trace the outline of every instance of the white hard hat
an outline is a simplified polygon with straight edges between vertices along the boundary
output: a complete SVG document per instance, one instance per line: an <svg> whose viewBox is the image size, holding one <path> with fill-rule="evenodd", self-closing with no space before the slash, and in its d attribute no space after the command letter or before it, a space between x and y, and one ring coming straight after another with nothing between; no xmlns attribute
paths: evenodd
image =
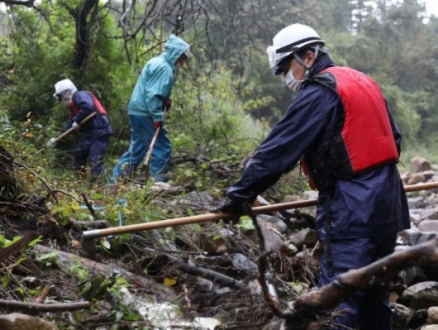
<svg viewBox="0 0 438 330"><path fill-rule="evenodd" d="M281 68L282 60L307 45L314 44L318 44L325 45L325 41L321 39L321 38L316 31L308 26L297 23L287 26L277 33L273 39L273 45L268 47L267 50L271 71L275 75L279 75L281 72Z"/></svg>
<svg viewBox="0 0 438 330"><path fill-rule="evenodd" d="M60 81L55 84L55 94L52 96L57 97L66 91L76 92L77 90L76 86L73 83L70 79L65 79Z"/></svg>

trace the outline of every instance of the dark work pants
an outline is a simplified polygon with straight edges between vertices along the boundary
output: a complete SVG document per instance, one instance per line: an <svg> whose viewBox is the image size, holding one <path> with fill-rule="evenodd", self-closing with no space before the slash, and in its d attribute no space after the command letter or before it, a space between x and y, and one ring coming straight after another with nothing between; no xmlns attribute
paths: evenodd
<svg viewBox="0 0 438 330"><path fill-rule="evenodd" d="M326 251L321 259L321 273L319 287L325 285L331 282L339 275L351 269L357 269L367 265L392 253L394 250L396 239L396 233L387 236L376 238L362 238L331 241L332 247L334 276L328 276L328 271ZM336 322L354 329L367 330L391 330L392 314L389 301L389 295L387 291L386 285L382 283L373 286L363 290L359 290L355 292L343 303L339 307L340 310L346 310L347 313L337 318Z"/></svg>
<svg viewBox="0 0 438 330"><path fill-rule="evenodd" d="M91 171L91 176L95 178L99 176L103 172L104 168L104 164L103 162L105 154L109 139L109 134L98 138L94 138L91 136L84 135L79 142L76 148L74 155L74 167L76 170L80 170L86 167L87 163L87 158L89 163Z"/></svg>

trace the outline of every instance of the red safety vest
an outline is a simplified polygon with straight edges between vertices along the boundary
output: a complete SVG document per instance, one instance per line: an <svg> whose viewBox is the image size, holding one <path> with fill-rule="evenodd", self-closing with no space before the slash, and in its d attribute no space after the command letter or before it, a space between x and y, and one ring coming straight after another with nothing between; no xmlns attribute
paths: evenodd
<svg viewBox="0 0 438 330"><path fill-rule="evenodd" d="M95 109L99 115L103 115L108 116L108 115L105 109L101 104L99 100L90 92L86 92L93 98ZM69 105L70 112L71 118L75 117L78 113L79 111L76 106L72 99Z"/></svg>
<svg viewBox="0 0 438 330"><path fill-rule="evenodd" d="M342 67L329 67L311 79L327 86L337 93L342 102L345 116L342 130L339 135L329 141L324 147L313 150L303 156L301 164L304 172L309 178L309 183L313 189L319 189L331 183L337 178L347 178L366 170L383 164L397 161L399 157L392 130L384 97L376 82L366 75L350 68Z"/></svg>

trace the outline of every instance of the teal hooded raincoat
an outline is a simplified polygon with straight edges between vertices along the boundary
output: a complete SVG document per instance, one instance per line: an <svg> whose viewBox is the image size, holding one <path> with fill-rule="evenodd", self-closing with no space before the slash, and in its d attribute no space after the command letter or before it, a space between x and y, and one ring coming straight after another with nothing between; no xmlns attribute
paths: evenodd
<svg viewBox="0 0 438 330"><path fill-rule="evenodd" d="M130 176L144 158L155 133L154 122L162 122L164 112L167 106L175 79L176 67L176 62L180 56L188 50L190 46L185 41L178 37L171 35L168 40L165 47L165 52L149 60L142 70L135 87L128 106L128 110L131 132L131 139L129 148L118 161L114 169L109 183L115 183L118 177ZM150 172L155 181L167 181L167 173L170 166L171 152L172 146L165 125L160 130L152 151L150 167Z"/></svg>
<svg viewBox="0 0 438 330"><path fill-rule="evenodd" d="M163 115L166 105L171 93L174 82L176 68L175 63L182 54L189 49L189 45L185 41L178 37L171 35L168 40L165 47L165 52L158 56L151 59L144 67L137 82L129 103L128 110L128 115L146 116L152 118L154 122L158 121L162 121Z"/></svg>

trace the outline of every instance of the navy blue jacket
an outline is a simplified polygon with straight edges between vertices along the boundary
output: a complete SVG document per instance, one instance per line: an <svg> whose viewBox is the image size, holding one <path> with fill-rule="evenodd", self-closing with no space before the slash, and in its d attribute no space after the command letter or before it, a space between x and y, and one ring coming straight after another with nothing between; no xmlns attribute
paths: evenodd
<svg viewBox="0 0 438 330"><path fill-rule="evenodd" d="M66 130L72 127L73 122L77 122L79 124L87 117L96 111L93 99L91 95L86 91L76 91L73 96L72 101L75 105L78 112L74 117L70 119L66 126L62 130ZM80 127L80 132L88 136L91 136L96 139L106 135L110 135L114 133L113 132L108 116L99 114Z"/></svg>
<svg viewBox="0 0 438 330"><path fill-rule="evenodd" d="M341 101L338 95L327 87L317 82L308 81L303 84L284 117L273 128L267 137L258 148L256 154L247 164L240 180L228 189L227 196L232 200L240 202L253 202L258 195L277 182L282 175L292 170L304 153L333 138L343 125L344 113ZM316 228L320 239L326 239L326 223L329 219L331 227L330 234L332 239L367 237L378 237L410 228L409 212L406 197L398 170L395 163L366 171L349 179L338 179L334 186L320 191L318 197L316 220ZM325 55L311 69L310 78L324 69L335 65L329 56ZM401 135L388 110L398 150L400 150Z"/></svg>

